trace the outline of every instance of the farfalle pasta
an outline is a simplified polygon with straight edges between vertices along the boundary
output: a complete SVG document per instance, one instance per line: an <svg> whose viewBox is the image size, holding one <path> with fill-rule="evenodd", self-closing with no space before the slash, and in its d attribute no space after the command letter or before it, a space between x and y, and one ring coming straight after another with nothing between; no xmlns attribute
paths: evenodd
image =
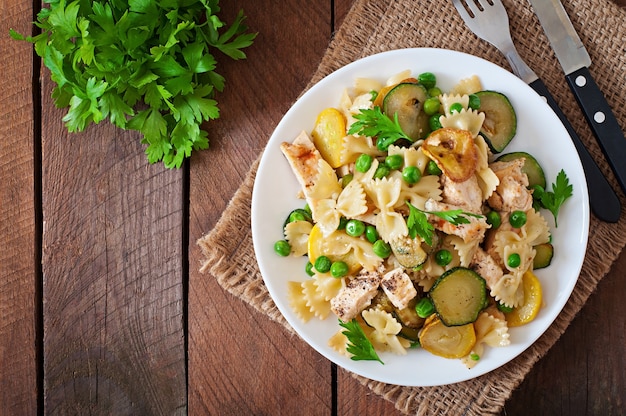
<svg viewBox="0 0 626 416"><path fill-rule="evenodd" d="M535 296L525 296L526 287L540 292L539 281L533 274L535 260L538 246L550 246L550 225L533 202L533 189L525 170L525 158L497 161L494 125L494 100L507 98L489 90L489 106L481 107L482 84L476 75L462 79L448 92L439 91L433 73L413 74L409 70L396 73L385 80L357 79L354 86L339 92L335 109L346 119L325 137L316 126L315 138L304 132L293 141L280 146L302 187L303 205L311 216L287 222L283 229L289 252L277 249L277 254L308 257L303 276L288 276L288 297L294 313L304 321L336 315L342 328L328 341L333 350L345 355L364 354L363 342L371 346L374 351L405 355L412 346L421 345L428 352L446 358L457 358L469 368L477 366L487 347L505 347L510 344L508 314L530 302L542 302ZM341 160L340 166L330 164L316 148L332 149L331 160ZM521 319L516 315L515 326L532 321L535 315ZM320 113L318 123L333 124ZM455 345L437 340L459 340ZM359 356L354 359L375 359ZM539 310L539 304L530 307Z"/></svg>

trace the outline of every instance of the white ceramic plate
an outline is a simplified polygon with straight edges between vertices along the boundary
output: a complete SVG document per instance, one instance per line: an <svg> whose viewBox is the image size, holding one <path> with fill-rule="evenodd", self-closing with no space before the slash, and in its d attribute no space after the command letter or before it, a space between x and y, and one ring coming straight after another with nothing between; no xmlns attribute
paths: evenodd
<svg viewBox="0 0 626 416"><path fill-rule="evenodd" d="M322 355L343 368L365 377L386 383L409 386L428 386L449 384L474 378L497 368L513 359L537 340L551 324L563 308L575 285L584 259L588 235L589 213L587 186L580 161L565 129L545 101L517 77L490 62L470 55L448 50L419 48L385 52L356 61L338 70L322 80L303 95L286 114L272 135L260 163L252 197L252 233L255 252L264 281L274 301L288 322L303 339ZM295 197L300 187L279 147L282 141L291 141L303 130L311 132L318 113L326 107L337 106L343 89L351 87L357 77L375 78L381 81L405 69L411 69L414 75L427 71L435 73L440 87L445 92L461 79L475 74L479 76L485 89L496 90L507 95L516 111L518 119L517 135L504 152L523 150L535 156L544 169L549 185L554 181L559 170L565 169L575 193L560 210L557 228L552 227L555 256L550 267L535 271L543 283L544 305L536 319L526 326L510 329L511 346L498 348L487 347L480 361L473 369L467 369L461 361L440 358L420 349L411 350L404 356L382 353L383 365L374 361L354 361L327 347L328 339L340 329L333 313L324 321L313 319L307 323L301 322L291 310L287 297L287 280L307 280L304 268L308 258L280 257L273 252L273 243L282 238L282 224L289 212L305 203ZM552 226L552 215L546 211L546 217Z"/></svg>

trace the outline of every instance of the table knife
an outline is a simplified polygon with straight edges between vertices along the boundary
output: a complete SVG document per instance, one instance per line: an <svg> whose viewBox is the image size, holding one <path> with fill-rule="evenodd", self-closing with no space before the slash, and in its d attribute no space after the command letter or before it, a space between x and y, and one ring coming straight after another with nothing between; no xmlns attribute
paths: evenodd
<svg viewBox="0 0 626 416"><path fill-rule="evenodd" d="M626 192L626 140L619 124L609 104L593 78L588 68L591 63L590 57L574 28L560 0L529 0L548 38L558 60L565 74L567 81L620 185L623 191Z"/></svg>

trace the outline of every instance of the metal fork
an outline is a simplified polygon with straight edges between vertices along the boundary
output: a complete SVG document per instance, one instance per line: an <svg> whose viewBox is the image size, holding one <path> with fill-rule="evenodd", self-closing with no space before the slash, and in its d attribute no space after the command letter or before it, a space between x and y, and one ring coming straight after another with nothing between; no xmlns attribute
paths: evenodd
<svg viewBox="0 0 626 416"><path fill-rule="evenodd" d="M517 51L512 40L509 28L509 19L505 8L499 0L451 0L467 26L479 37L495 46L505 57L511 66L513 73L525 82L529 84L539 78L534 72L523 60Z"/></svg>
<svg viewBox="0 0 626 416"><path fill-rule="evenodd" d="M504 6L500 0L451 0L458 12L468 27L479 37L495 46L506 58L510 65L513 72L544 98L559 118L568 132L577 150L583 166L588 187L590 208L597 218L606 222L618 222L621 210L621 204L617 195L600 169L569 121L561 110L543 82L527 64L522 60L514 45L510 33L508 16Z"/></svg>

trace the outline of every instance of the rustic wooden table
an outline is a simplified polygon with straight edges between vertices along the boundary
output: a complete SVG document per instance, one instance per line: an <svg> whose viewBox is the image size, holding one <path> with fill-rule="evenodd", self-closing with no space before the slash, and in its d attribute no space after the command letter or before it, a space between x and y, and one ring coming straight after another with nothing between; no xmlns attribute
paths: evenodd
<svg viewBox="0 0 626 416"><path fill-rule="evenodd" d="M210 231L283 114L307 84L336 29L352 4L352 0L302 1L243 0L223 3L223 17L229 21L242 6L251 27L260 33L245 62L224 62L219 69L229 82L220 98L222 117L210 125L211 149L197 153L181 170L169 171L158 165L148 165L137 137L104 124L80 134L68 134L50 97L52 84L29 45L8 38L9 27L28 34L36 11L31 0L1 0L0 9L0 60L3 72L0 87L0 415L69 414L195 414L299 414L314 415L400 414L392 405L371 392L279 326L221 288L214 280L198 272L201 256L195 240ZM623 298L626 293L626 253L622 255L568 330L507 401L504 415L537 414L596 415L622 414L626 401L626 336ZM614 0L625 7L626 0Z"/></svg>

